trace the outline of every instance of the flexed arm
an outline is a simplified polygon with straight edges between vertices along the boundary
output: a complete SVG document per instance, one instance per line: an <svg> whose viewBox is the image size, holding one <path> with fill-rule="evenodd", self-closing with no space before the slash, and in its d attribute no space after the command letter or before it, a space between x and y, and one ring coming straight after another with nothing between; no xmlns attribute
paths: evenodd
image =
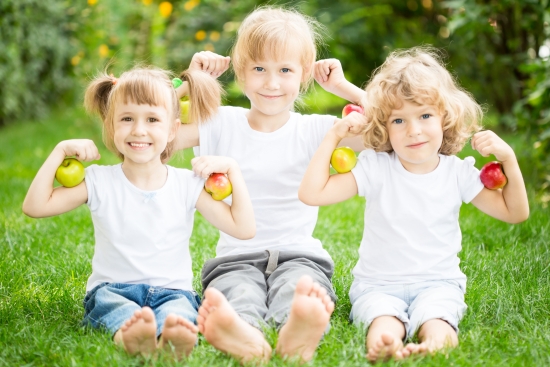
<svg viewBox="0 0 550 367"><path fill-rule="evenodd" d="M508 181L503 189L495 190L489 190L485 188L472 200L472 204L485 213L500 220L510 223L519 223L525 221L529 215L529 205L525 186L519 165L513 149L503 140L491 131L482 131L474 135L471 143L473 148L477 150L482 156L486 157L492 154L502 163L504 171Z"/></svg>
<svg viewBox="0 0 550 367"><path fill-rule="evenodd" d="M232 202L231 207L222 201L216 201L207 193L203 190L200 195L196 205L197 210L212 224L220 230L234 237L245 240L254 237L256 232L256 228L254 214L251 202L247 188L239 166L235 160L229 157L213 156L204 156L194 158L192 162L194 174L207 179L213 173L222 173L227 174L228 178L232 185Z"/></svg>
<svg viewBox="0 0 550 367"><path fill-rule="evenodd" d="M337 203L345 200L357 194L358 190L356 182L352 172L342 174L330 175L329 166L332 153L343 138L357 136L362 132L366 123L366 118L357 112L353 112L343 119L337 121L327 134L310 162L300 186L298 194L301 201L308 205L315 206L327 205Z"/></svg>
<svg viewBox="0 0 550 367"><path fill-rule="evenodd" d="M81 161L92 161L100 158L99 152L93 141L85 139L75 139L60 142L54 149L42 166L33 180L25 198L22 209L26 215L37 218L58 215L74 209L87 201L87 190L84 181L72 188L58 187L54 189L53 184L56 171L63 161L68 156L75 156Z"/></svg>

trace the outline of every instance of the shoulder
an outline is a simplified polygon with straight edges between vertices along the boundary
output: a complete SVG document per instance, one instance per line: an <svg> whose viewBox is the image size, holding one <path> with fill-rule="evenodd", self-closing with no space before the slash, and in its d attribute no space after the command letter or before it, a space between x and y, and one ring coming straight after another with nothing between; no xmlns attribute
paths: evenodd
<svg viewBox="0 0 550 367"><path fill-rule="evenodd" d="M382 152L376 152L375 150L371 149L366 149L362 151L361 151L358 157L358 160L364 162L376 162L379 164L389 164L391 161L394 153Z"/></svg>
<svg viewBox="0 0 550 367"><path fill-rule="evenodd" d="M120 164L116 165L100 165L94 164L85 168L85 172L86 178L100 179L105 178L113 177L120 168Z"/></svg>
<svg viewBox="0 0 550 367"><path fill-rule="evenodd" d="M299 123L314 123L312 124L326 123L332 125L336 119L336 117L331 115L309 114L302 114L294 112L292 112L292 117Z"/></svg>
<svg viewBox="0 0 550 367"><path fill-rule="evenodd" d="M241 107L227 106L220 106L218 109L218 114L219 118L224 119L235 117L244 116L249 110L245 108Z"/></svg>
<svg viewBox="0 0 550 367"><path fill-rule="evenodd" d="M177 182L180 183L199 184L205 180L195 175L193 171L185 168L179 168L168 165L169 174L173 175Z"/></svg>
<svg viewBox="0 0 550 367"><path fill-rule="evenodd" d="M458 173L458 174L471 171L476 171L475 164L475 158L470 156L466 157L462 159L454 155L440 155L440 164L446 168L454 171Z"/></svg>

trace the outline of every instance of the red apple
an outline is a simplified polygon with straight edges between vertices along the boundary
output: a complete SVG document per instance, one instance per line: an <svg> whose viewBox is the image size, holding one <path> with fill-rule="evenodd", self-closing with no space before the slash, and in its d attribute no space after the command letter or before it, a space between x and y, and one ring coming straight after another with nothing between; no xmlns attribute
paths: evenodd
<svg viewBox="0 0 550 367"><path fill-rule="evenodd" d="M501 163L497 161L493 161L488 163L483 166L480 172L480 178L482 182L486 188L492 190L496 190L504 187L507 183L507 178L504 173Z"/></svg>
<svg viewBox="0 0 550 367"><path fill-rule="evenodd" d="M78 185L84 180L85 174L85 170L81 162L74 158L65 158L56 171L55 177L60 184L66 187L70 188Z"/></svg>
<svg viewBox="0 0 550 367"><path fill-rule="evenodd" d="M342 118L346 117L348 114L354 111L360 113L360 114L364 114L364 111L362 107L358 105L352 104L348 104L344 106L342 113Z"/></svg>
<svg viewBox="0 0 550 367"><path fill-rule="evenodd" d="M350 147L339 147L333 151L330 162L333 168L339 173L346 173L351 171L355 167L357 160L355 153Z"/></svg>
<svg viewBox="0 0 550 367"><path fill-rule="evenodd" d="M225 174L219 173L213 173L208 178L205 183L205 190L211 195L213 199L219 201L224 199L229 196L232 192L232 187L231 183Z"/></svg>

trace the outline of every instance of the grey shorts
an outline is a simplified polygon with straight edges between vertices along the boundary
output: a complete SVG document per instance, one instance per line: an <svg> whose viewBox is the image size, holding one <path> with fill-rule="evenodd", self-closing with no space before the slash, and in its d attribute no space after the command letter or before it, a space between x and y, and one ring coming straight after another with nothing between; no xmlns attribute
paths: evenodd
<svg viewBox="0 0 550 367"><path fill-rule="evenodd" d="M467 307L464 301L464 293L456 280L441 280L439 281L430 281L408 284L372 286L365 289L353 302L350 318L356 326L368 327L375 318L382 316L394 316L404 324L406 331L406 338L413 337L421 326L427 321L434 319L441 319L449 323L458 334L458 325Z"/></svg>
<svg viewBox="0 0 550 367"><path fill-rule="evenodd" d="M334 269L334 263L330 258L292 251L265 250L265 251L214 258L205 262L202 271L202 285L204 290L208 287L212 287L222 292L239 316L245 321L261 330L268 325L278 329L286 322L290 310L297 281L304 275L309 275L316 282L326 289L332 300L336 302L336 296L331 283L331 279Z"/></svg>

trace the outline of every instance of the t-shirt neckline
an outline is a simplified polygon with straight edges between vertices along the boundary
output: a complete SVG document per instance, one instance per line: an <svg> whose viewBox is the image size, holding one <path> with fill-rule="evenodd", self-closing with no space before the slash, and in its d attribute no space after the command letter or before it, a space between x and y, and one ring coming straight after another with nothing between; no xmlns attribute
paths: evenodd
<svg viewBox="0 0 550 367"><path fill-rule="evenodd" d="M251 127L249 123L246 115L249 109L243 109L242 113L240 117L240 125L245 133L251 136L258 138L271 139L285 134L289 130L291 125L295 118L295 113L290 110L290 115L288 120L278 129L272 132L262 132L255 130Z"/></svg>
<svg viewBox="0 0 550 367"><path fill-rule="evenodd" d="M157 194L165 190L171 180L172 175L171 170L169 165L164 165L167 169L167 177L165 182L163 186L156 190L144 190L137 187L127 178L122 169L122 163L119 163L117 169L117 173L126 186L136 192L146 195Z"/></svg>
<svg viewBox="0 0 550 367"><path fill-rule="evenodd" d="M428 179L438 174L438 173L442 168L442 161L444 158L442 154L438 154L439 158L439 162L436 168L432 171L427 173L421 174L412 173L405 168L401 162L398 156L395 152L391 152L393 164L396 168L401 174L411 178L418 179Z"/></svg>

